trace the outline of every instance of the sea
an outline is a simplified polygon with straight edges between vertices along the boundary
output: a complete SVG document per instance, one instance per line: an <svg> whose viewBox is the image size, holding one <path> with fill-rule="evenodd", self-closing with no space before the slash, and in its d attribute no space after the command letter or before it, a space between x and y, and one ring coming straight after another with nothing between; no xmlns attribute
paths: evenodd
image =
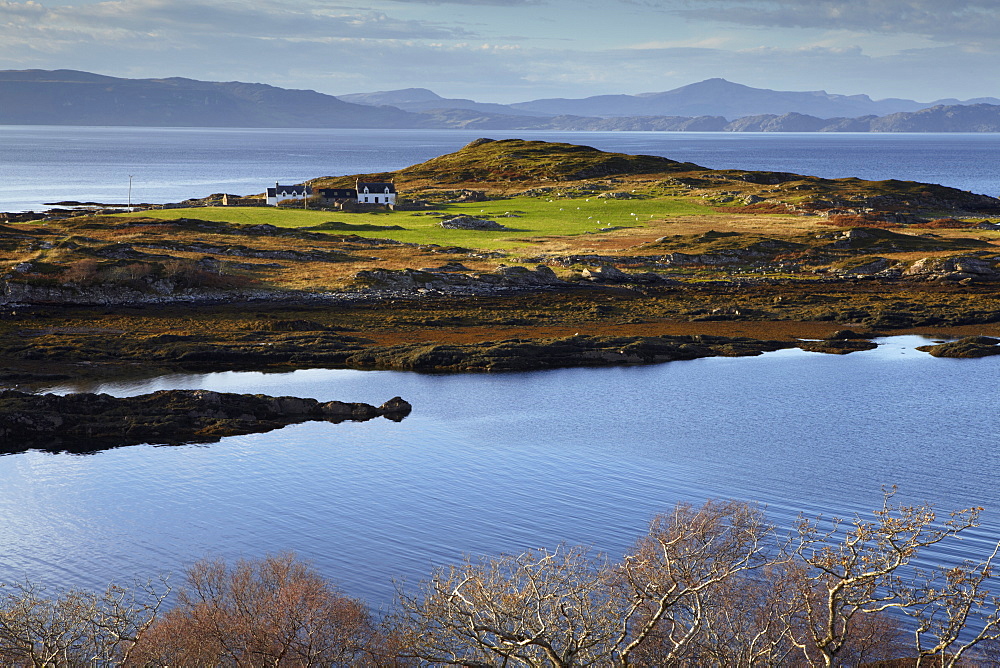
<svg viewBox="0 0 1000 668"><path fill-rule="evenodd" d="M204 557L242 558L292 551L377 610L389 610L398 587L410 587L465 555L485 555L580 543L618 559L655 516L679 503L731 498L759 504L782 531L790 531L797 517L869 517L893 484L902 503L929 503L942 512L983 505L983 523L962 541L934 547L921 556L923 566L987 557L1000 536L1000 454L991 444L1000 430L997 383L1000 359L952 360L935 358L914 349L929 340L915 335L880 339L878 349L839 356L788 349L750 358L713 358L642 367L571 369L510 374L443 374L311 369L285 373L239 372L165 376L138 381L51 386L50 392L97 391L122 396L178 387L380 403L398 394L413 404L413 413L402 422L306 423L263 434L224 438L219 443L182 446L141 445L82 455L30 452L0 457L0 581L28 579L45 586L96 588L169 573L176 584L184 568ZM0 127L0 209L23 210L62 200L123 201L131 173L133 201L173 201L214 192L255 193L277 180L288 184L317 176L393 170L461 147L478 133L435 131L264 130ZM998 195L997 173L1000 135L817 135L654 133L519 133L526 138L583 143L607 150L660 155L712 167L787 171L825 176L928 181Z"/></svg>
<svg viewBox="0 0 1000 668"><path fill-rule="evenodd" d="M27 126L0 126L0 211L44 210L48 204L64 201L96 202L112 204L175 202L216 193L243 195L261 193L274 183L295 184L311 178L396 170L447 153L483 136L482 131L432 130L267 129ZM709 167L793 172L830 178L897 179L937 183L983 194L1000 195L1000 134L978 133L921 134L837 133L525 132L486 132L494 140L513 137L589 145L603 150L656 155Z"/></svg>

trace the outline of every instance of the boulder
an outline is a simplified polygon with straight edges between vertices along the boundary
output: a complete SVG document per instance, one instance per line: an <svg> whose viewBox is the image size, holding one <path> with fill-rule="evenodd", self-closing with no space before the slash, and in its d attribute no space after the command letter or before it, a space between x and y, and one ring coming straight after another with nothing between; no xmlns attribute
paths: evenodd
<svg viewBox="0 0 1000 668"><path fill-rule="evenodd" d="M594 268L586 268L580 273L584 279L596 282L629 282L631 279L628 274L611 265L601 265Z"/></svg>
<svg viewBox="0 0 1000 668"><path fill-rule="evenodd" d="M979 281L997 280L1000 276L994 264L996 258L971 255L964 256L940 257L928 257L917 260L909 267L902 272L904 276L929 280L952 280L956 281L968 279Z"/></svg>
<svg viewBox="0 0 1000 668"><path fill-rule="evenodd" d="M555 285L564 283L555 274L551 268L545 265L539 265L533 270L520 266L512 266L500 265L496 272L501 276L504 284L516 286L538 286Z"/></svg>

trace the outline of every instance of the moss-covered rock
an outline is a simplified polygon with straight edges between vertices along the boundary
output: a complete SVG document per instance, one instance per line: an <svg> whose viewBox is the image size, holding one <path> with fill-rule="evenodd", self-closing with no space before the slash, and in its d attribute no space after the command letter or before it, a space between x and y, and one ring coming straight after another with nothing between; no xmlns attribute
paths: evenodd
<svg viewBox="0 0 1000 668"><path fill-rule="evenodd" d="M996 355L1000 355L1000 339L983 336L967 337L954 341L941 344L921 346L916 349L926 352L936 357L961 358L976 358Z"/></svg>

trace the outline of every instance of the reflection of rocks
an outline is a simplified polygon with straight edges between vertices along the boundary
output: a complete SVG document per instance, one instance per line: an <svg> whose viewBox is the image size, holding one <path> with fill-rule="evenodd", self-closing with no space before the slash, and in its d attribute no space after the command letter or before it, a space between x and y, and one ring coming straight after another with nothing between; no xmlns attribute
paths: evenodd
<svg viewBox="0 0 1000 668"><path fill-rule="evenodd" d="M926 352L936 357L961 358L973 358L1000 355L1000 346L996 345L1000 343L1000 339L983 336L974 336L942 344L920 346L916 349Z"/></svg>
<svg viewBox="0 0 1000 668"><path fill-rule="evenodd" d="M326 402L305 398L211 392L204 390L171 390L127 398L118 398L103 394L36 395L9 390L0 392L0 452L19 452L32 448L62 451L87 452L105 448L144 443L177 444L191 442L214 442L225 436L269 431L291 424L316 420L334 422L368 420L381 415L398 422L412 410L408 403L397 397L378 407L362 403Z"/></svg>
<svg viewBox="0 0 1000 668"><path fill-rule="evenodd" d="M802 350L832 354L847 354L853 352L875 349L877 344L869 340L868 336L856 333L850 330L839 330L825 339L816 341L800 341L798 347Z"/></svg>

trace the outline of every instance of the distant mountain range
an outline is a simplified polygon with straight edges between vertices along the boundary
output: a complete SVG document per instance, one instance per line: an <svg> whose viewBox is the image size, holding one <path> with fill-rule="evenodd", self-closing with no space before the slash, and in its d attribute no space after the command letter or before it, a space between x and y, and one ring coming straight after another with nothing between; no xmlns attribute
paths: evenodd
<svg viewBox="0 0 1000 668"><path fill-rule="evenodd" d="M124 79L70 70L0 71L0 125L85 125L181 127L418 128L498 130L604 131L625 130L806 132L1000 132L1000 99L944 100L926 103L900 99L873 100L866 95L834 95L823 92L794 92L757 89L715 78L666 92L635 95L608 95L577 99L549 99L510 104L481 103L467 99L448 99L422 88L331 96L308 90L290 90L267 85L236 82L207 82L181 78Z"/></svg>
<svg viewBox="0 0 1000 668"><path fill-rule="evenodd" d="M544 99L506 105L478 103L471 100L442 98L428 89L418 88L337 96L342 100L361 104L394 106L408 111L423 112L447 109L459 109L522 116L576 116L609 118L618 117L678 116L683 117L718 116L731 120L747 116L796 113L824 118L843 117L879 116L902 112L910 112L941 105L1000 104L1000 98L984 98L962 101L950 99L924 103L903 99L872 100L868 95L835 95L824 91L796 92L759 89L715 78L664 92L633 95L606 95L577 99Z"/></svg>
<svg viewBox="0 0 1000 668"><path fill-rule="evenodd" d="M24 71L0 71L0 124L27 124L183 127L314 127L375 128L410 127L426 118L392 107L375 107L350 104L335 97L308 90L289 90L266 85L235 82L206 82L181 78L151 79L124 79L70 70L28 70Z"/></svg>

